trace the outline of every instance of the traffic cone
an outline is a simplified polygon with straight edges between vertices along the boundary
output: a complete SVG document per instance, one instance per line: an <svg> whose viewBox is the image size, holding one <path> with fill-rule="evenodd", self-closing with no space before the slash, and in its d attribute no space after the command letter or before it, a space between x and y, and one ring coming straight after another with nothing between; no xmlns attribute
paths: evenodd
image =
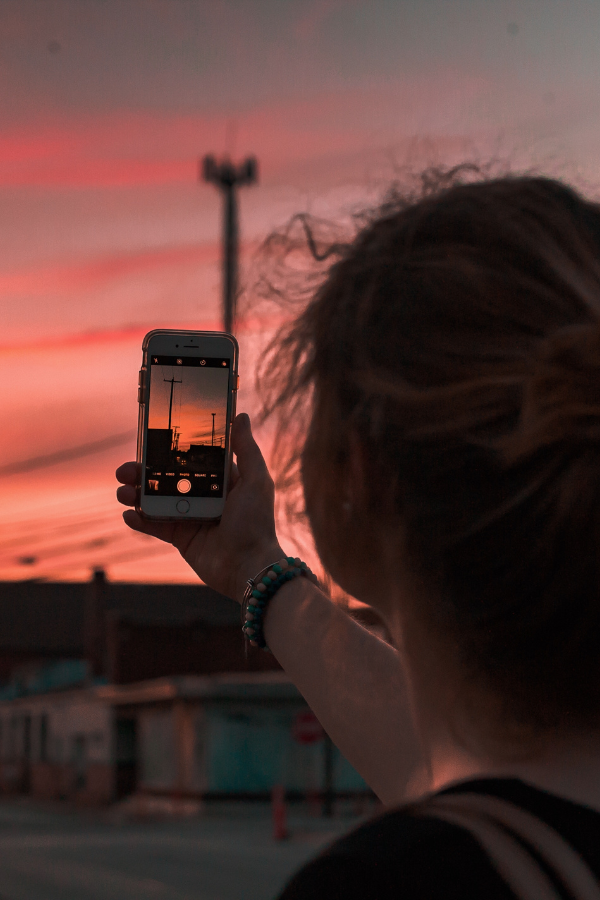
<svg viewBox="0 0 600 900"><path fill-rule="evenodd" d="M287 839L288 835L286 815L285 791L283 785L275 785L272 790L271 798L272 804L273 837L275 841Z"/></svg>

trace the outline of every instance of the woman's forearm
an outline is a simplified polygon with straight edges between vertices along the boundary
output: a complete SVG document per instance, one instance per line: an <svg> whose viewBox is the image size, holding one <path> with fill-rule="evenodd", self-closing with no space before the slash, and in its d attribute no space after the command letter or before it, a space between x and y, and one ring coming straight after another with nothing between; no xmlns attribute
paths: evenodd
<svg viewBox="0 0 600 900"><path fill-rule="evenodd" d="M264 632L268 646L307 702L335 744L386 806L402 802L426 787L427 777L410 711L404 674L397 652L353 620L306 579L298 578L281 588L271 601L265 619Z"/></svg>

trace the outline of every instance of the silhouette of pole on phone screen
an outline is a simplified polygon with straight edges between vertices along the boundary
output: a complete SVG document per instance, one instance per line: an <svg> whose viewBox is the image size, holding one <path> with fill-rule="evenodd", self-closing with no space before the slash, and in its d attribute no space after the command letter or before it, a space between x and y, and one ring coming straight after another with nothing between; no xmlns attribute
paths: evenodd
<svg viewBox="0 0 600 900"><path fill-rule="evenodd" d="M258 178L258 168L256 158L248 157L245 161L236 167L226 156L220 163L211 155L207 155L200 161L200 180L215 184L222 192L224 203L223 232L223 323L224 331L232 333L235 326L236 313L239 239L237 198L237 187L256 183Z"/></svg>
<svg viewBox="0 0 600 900"><path fill-rule="evenodd" d="M169 414L168 425L168 430L171 431L172 413L173 397L174 383L182 384L182 380L175 380L174 376L170 379L163 378L163 380L171 385L170 390Z"/></svg>

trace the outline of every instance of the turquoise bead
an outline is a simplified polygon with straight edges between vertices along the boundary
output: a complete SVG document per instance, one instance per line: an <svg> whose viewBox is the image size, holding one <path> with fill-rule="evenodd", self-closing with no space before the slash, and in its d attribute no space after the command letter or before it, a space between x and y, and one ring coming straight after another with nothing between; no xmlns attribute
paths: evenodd
<svg viewBox="0 0 600 900"><path fill-rule="evenodd" d="M286 558L289 565L292 566L294 565L295 558L294 558L290 556Z"/></svg>
<svg viewBox="0 0 600 900"><path fill-rule="evenodd" d="M271 579L265 576L262 580L262 583L267 587L271 585L272 583Z"/></svg>
<svg viewBox="0 0 600 900"><path fill-rule="evenodd" d="M256 599L260 599L262 593L257 590L254 590L251 595L252 597Z"/></svg>
<svg viewBox="0 0 600 900"><path fill-rule="evenodd" d="M282 573L282 569L278 564L274 564L272 568L277 574L281 574Z"/></svg>

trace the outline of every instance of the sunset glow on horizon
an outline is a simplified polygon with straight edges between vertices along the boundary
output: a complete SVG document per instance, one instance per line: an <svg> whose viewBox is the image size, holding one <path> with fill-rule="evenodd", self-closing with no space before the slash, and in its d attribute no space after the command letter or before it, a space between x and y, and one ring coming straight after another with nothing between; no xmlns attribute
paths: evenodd
<svg viewBox="0 0 600 900"><path fill-rule="evenodd" d="M3 516L0 525L0 579L42 578L80 580L101 565L113 580L196 581L174 549L128 530L122 522L113 470L136 453L137 381L143 334L154 328L220 329L221 198L215 188L198 180L198 161L205 153L258 158L259 183L239 190L243 286L251 287L252 262L267 234L304 210L323 218L346 217L381 198L390 182L403 176L403 167L499 158L518 168L533 166L598 192L600 169L597 161L600 6L591 0L483 3L478 0L415 2L343 0L121 0L5 0L0 6L0 195L1 394L0 471ZM239 326L241 384L237 411L257 412L253 372L266 340L285 313L249 306ZM272 427L268 425L257 436L268 457Z"/></svg>

